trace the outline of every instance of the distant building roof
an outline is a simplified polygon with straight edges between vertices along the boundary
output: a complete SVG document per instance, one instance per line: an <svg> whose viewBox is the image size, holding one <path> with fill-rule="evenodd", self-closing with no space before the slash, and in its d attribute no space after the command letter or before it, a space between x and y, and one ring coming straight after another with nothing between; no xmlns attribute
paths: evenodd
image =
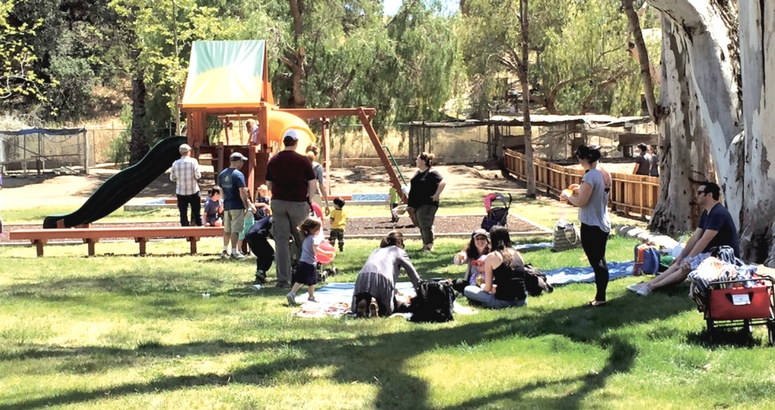
<svg viewBox="0 0 775 410"><path fill-rule="evenodd" d="M617 117L605 115L530 115L531 124L539 126L544 125L579 124L584 124L600 126L623 126L628 123L635 124L650 122L650 117L633 116L623 117ZM523 125L523 116L514 116L496 115L489 118L489 122L494 123L499 123L511 125Z"/></svg>

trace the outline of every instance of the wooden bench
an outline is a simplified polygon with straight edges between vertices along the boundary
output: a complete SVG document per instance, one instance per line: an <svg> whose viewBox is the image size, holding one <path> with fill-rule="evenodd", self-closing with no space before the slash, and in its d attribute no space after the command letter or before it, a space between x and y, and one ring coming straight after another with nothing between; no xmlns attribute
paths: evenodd
<svg viewBox="0 0 775 410"><path fill-rule="evenodd" d="M43 257L43 247L49 240L64 239L79 239L88 244L88 256L94 256L96 243L101 239L110 238L131 238L139 244L139 255L146 255L146 244L150 238L185 238L190 244L190 254L196 254L198 240L203 237L223 237L223 227L137 227L135 228L79 228L57 229L38 229L16 230L10 232L10 240L30 240L37 249L37 256Z"/></svg>

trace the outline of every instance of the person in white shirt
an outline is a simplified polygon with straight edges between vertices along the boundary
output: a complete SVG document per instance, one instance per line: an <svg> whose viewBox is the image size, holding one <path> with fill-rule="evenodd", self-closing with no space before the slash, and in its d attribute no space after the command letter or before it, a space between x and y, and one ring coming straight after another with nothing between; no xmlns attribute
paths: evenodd
<svg viewBox="0 0 775 410"><path fill-rule="evenodd" d="M180 220L181 226L202 226L200 189L197 181L201 178L201 173L198 161L191 157L191 147L187 144L182 144L179 149L181 158L173 163L170 175L170 180L176 183L176 192L178 208L180 213ZM190 224L187 214L189 204L191 208L191 219Z"/></svg>

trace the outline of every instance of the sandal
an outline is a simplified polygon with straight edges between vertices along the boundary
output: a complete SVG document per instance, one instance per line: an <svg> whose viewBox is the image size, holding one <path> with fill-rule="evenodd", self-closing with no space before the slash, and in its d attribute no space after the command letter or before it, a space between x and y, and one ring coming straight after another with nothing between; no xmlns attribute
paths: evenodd
<svg viewBox="0 0 775 410"><path fill-rule="evenodd" d="M592 307L600 307L605 306L607 305L607 301L599 301L592 299L594 300L589 301L587 305L587 306Z"/></svg>

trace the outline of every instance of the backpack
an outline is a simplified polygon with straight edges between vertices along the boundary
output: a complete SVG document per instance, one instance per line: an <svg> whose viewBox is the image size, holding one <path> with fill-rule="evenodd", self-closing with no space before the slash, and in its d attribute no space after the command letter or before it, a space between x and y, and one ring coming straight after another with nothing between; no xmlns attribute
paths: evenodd
<svg viewBox="0 0 775 410"><path fill-rule="evenodd" d="M450 280L442 280L437 278L421 281L417 287L417 295L412 299L411 306L412 315L411 322L445 322L454 320L453 315L454 291Z"/></svg>
<svg viewBox="0 0 775 410"><path fill-rule="evenodd" d="M642 244L634 246L634 258L635 264L632 271L633 276L638 276L643 273L648 274L655 274L659 272L660 262L660 253L658 249L648 244Z"/></svg>
<svg viewBox="0 0 775 410"><path fill-rule="evenodd" d="M524 266L525 278L525 284L527 292L530 296L539 296L544 291L551 294L553 291L553 287L549 284L548 284L546 275L536 268L531 265L533 264L527 264Z"/></svg>

